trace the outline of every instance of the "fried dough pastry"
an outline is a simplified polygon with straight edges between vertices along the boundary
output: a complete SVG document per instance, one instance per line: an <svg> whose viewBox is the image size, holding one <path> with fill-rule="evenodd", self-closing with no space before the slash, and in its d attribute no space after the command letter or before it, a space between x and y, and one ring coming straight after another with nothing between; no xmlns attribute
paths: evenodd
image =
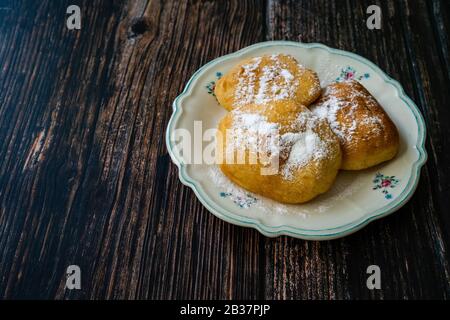
<svg viewBox="0 0 450 320"><path fill-rule="evenodd" d="M250 191L283 203L303 203L327 191L333 184L341 164L341 154L339 141L333 133L325 120L320 119L305 107L292 101L277 101L263 107L253 104L236 109L228 113L219 123L217 137L217 151L220 169L233 182Z"/></svg>
<svg viewBox="0 0 450 320"><path fill-rule="evenodd" d="M323 96L310 109L322 119L327 119L333 132L337 135L340 141L343 155L342 164L341 168L345 170L358 170L365 169L391 159L395 156L399 148L399 134L394 124L384 110L375 99L359 82L352 80L332 84L327 87Z"/></svg>
<svg viewBox="0 0 450 320"><path fill-rule="evenodd" d="M250 104L256 104L263 105L275 101L292 101L307 106L316 100L320 95L321 89L319 80L317 74L313 71L306 68L301 65L290 55L278 54L251 58L244 61L233 68L226 74L222 78L217 81L214 91L218 101L223 107L229 111L242 106Z"/></svg>

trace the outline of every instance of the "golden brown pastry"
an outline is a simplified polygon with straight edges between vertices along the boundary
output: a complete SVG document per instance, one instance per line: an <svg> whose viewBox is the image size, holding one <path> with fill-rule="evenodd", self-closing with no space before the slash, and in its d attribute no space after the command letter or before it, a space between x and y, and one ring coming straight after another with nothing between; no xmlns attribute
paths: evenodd
<svg viewBox="0 0 450 320"><path fill-rule="evenodd" d="M217 81L214 92L220 104L229 111L238 107L250 104L255 104L264 105L273 101L292 101L307 106L316 100L320 95L320 83L316 73L302 66L290 55L279 54L275 54L248 59L239 64Z"/></svg>
<svg viewBox="0 0 450 320"><path fill-rule="evenodd" d="M220 121L218 129L217 142L219 160L221 169L226 176L235 183L250 191L284 203L302 203L310 200L318 195L327 191L333 183L341 164L341 153L338 139L333 133L325 120L320 119L305 107L291 101L277 101L263 107L252 104L231 111Z"/></svg>
<svg viewBox="0 0 450 320"><path fill-rule="evenodd" d="M333 132L337 135L340 141L343 155L342 164L341 168L347 170L361 170L391 159L396 155L399 147L399 134L394 124L383 109L375 99L359 82L351 80L332 84L327 87L323 96L310 109L322 119L327 119Z"/></svg>

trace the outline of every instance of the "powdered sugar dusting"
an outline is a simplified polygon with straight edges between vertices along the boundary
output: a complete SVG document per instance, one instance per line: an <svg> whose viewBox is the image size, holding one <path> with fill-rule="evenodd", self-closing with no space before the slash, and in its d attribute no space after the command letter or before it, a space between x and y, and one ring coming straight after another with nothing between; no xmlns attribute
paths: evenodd
<svg viewBox="0 0 450 320"><path fill-rule="evenodd" d="M294 77L288 70L284 69L282 69L280 73L283 78L284 78L286 82L288 82L294 79Z"/></svg>
<svg viewBox="0 0 450 320"><path fill-rule="evenodd" d="M331 95L319 105L312 107L312 111L319 117L327 120L333 132L341 139L349 139L353 132L348 128L342 125L342 123L338 121L337 116L338 113L344 105L344 104L334 96Z"/></svg>
<svg viewBox="0 0 450 320"><path fill-rule="evenodd" d="M234 93L236 103L239 107L251 103L262 104L266 104L271 101L283 100L293 96L299 84L299 82L289 70L287 64L283 62L279 59L280 55L271 55L270 60L274 63L267 65L261 66L262 57L253 58L248 63L241 66L242 70L242 76L240 76Z"/></svg>
<svg viewBox="0 0 450 320"><path fill-rule="evenodd" d="M369 104L376 104L376 102L372 96L358 90L357 90L350 85L349 95L346 95L345 98L340 98L337 89L332 86L327 87L323 97L317 104L312 106L311 109L319 118L327 120L332 130L342 142L350 142L356 138L357 129L363 126L374 134L379 134L383 127L383 123L378 115L369 115L361 119L357 119L355 113L359 106L356 98L361 98Z"/></svg>
<svg viewBox="0 0 450 320"><path fill-rule="evenodd" d="M252 98L255 92L256 72L255 72L258 68L261 62L262 58L260 56L255 58L251 59L249 63L242 65L243 76L239 77L239 82L236 88L235 93L235 97L241 106L242 105L247 104L252 102Z"/></svg>
<svg viewBox="0 0 450 320"><path fill-rule="evenodd" d="M279 154L279 146L278 139L279 125L273 122L269 122L265 116L255 113L250 113L242 112L238 109L232 110L233 116L233 120L231 128L228 129L226 133L228 142L226 151L227 155L230 155L237 151L241 152L248 149L260 155L265 155L259 160L266 159L270 162L274 156L276 158Z"/></svg>
<svg viewBox="0 0 450 320"><path fill-rule="evenodd" d="M332 141L321 138L313 129L318 126L320 119L312 113L308 112L301 112L293 125L303 128L294 133L287 133L281 136L281 145L289 149L287 156L286 161L282 167L282 177L290 181L294 176L294 171L305 166L312 161L320 161L326 159L330 156L330 152Z"/></svg>
<svg viewBox="0 0 450 320"><path fill-rule="evenodd" d="M320 161L325 159L330 156L331 145L334 141L321 138L315 131L319 121L323 121L311 112L306 111L299 113L297 119L291 123L289 128L283 128L284 133L279 135L281 128L279 124L269 122L265 116L257 113L247 113L243 112L239 109L232 110L233 116L233 122L231 127L227 131L227 155L234 154L236 151L241 152L247 149L264 156L259 159L263 164L267 164L275 157L281 160L280 173L283 178L287 180L292 180L294 176L295 171L307 165L312 161Z"/></svg>

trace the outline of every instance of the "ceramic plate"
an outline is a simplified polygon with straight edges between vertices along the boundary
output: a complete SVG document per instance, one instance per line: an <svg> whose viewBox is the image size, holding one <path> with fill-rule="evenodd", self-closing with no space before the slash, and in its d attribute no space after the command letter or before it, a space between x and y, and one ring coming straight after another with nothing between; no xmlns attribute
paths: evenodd
<svg viewBox="0 0 450 320"><path fill-rule="evenodd" d="M372 221L385 216L397 210L407 202L415 190L419 180L420 170L427 157L424 147L425 135L425 127L423 119L417 107L405 93L399 83L392 79L370 61L353 53L330 48L321 44L275 41L255 44L234 53L213 60L198 70L189 81L181 95L176 98L173 104L173 114L169 122L166 135L167 148L172 159L179 169L179 176L182 183L192 188L198 198L207 209L221 219L237 225L255 228L263 234L270 237L285 235L312 240L323 240L342 237L360 229ZM276 53L291 54L303 65L318 72L322 87L331 82L352 78L362 83L382 105L396 125L400 134L400 150L395 159L367 170L356 172L341 171L331 190L307 203L298 205L285 205L248 192L232 184L225 178L214 164L191 164L179 150L180 137L175 137L176 129L183 129L193 134L195 121L202 121L203 134L208 128L216 128L218 121L227 113L217 102L213 93L215 81L241 60L251 57ZM202 146L194 151L198 154L202 152Z"/></svg>

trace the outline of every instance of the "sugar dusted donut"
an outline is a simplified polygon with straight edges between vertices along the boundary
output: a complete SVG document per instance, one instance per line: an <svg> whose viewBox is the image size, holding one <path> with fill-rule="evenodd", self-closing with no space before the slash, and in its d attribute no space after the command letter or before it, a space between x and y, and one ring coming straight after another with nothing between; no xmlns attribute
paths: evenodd
<svg viewBox="0 0 450 320"><path fill-rule="evenodd" d="M332 130L338 137L340 141L343 155L342 164L342 169L349 170L361 170L378 164L391 159L396 155L399 147L399 134L393 122L372 95L358 82L351 80L332 84L327 87L323 96L310 109L318 116L328 121Z"/></svg>
<svg viewBox="0 0 450 320"><path fill-rule="evenodd" d="M320 95L321 90L319 80L316 73L302 66L291 55L278 54L251 58L244 61L233 68L226 74L222 78L217 81L215 88L215 94L219 102L225 109L230 110L249 104L253 104L266 105L273 101L290 101L307 106L316 100Z"/></svg>
<svg viewBox="0 0 450 320"><path fill-rule="evenodd" d="M305 107L291 101L271 102L267 107L251 104L231 111L221 120L218 127L217 148L221 170L232 181L238 185L250 191L284 203L303 203L327 191L333 184L341 164L341 154L339 141L333 133L325 120L320 119Z"/></svg>

